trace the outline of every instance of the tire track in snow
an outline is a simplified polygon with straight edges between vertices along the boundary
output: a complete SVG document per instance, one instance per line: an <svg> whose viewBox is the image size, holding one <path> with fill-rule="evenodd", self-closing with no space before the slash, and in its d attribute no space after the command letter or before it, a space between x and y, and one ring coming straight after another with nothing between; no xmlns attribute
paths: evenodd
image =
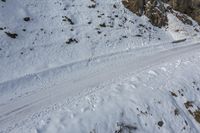
<svg viewBox="0 0 200 133"><path fill-rule="evenodd" d="M134 57L135 55L128 54L122 58L119 58L115 60L111 60L103 65L95 66L92 68L84 69L70 74L69 80L64 80L61 84L54 86L48 88L43 90L38 91L38 92L26 97L22 97L13 101L10 101L4 105L0 106L0 129L6 128L7 125L12 125L24 119L24 118L42 110L55 103L62 102L66 99L71 97L76 96L90 88L97 86L105 82L109 82L112 79L116 79L116 78L125 76L128 74L133 74L139 71L143 71L143 70L158 64L179 58L186 55L189 55L196 51L196 52L200 50L200 43L175 48L159 52L146 56Z"/></svg>

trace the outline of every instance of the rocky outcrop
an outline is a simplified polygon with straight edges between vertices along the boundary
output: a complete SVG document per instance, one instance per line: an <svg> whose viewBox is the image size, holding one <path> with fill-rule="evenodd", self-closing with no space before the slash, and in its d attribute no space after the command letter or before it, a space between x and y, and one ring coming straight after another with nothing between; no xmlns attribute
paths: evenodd
<svg viewBox="0 0 200 133"><path fill-rule="evenodd" d="M200 24L200 0L122 0L123 5L128 9L133 12L140 16L144 14L145 15L147 16L152 24L159 27L166 26L168 21L167 16L167 11L169 11L169 8L165 8L164 4L162 3L166 3L170 5L171 7L171 9L173 9L189 16L190 16ZM180 15L175 14L180 20L187 24L191 24L191 20L190 22L185 15L180 16Z"/></svg>
<svg viewBox="0 0 200 133"><path fill-rule="evenodd" d="M186 14L191 17L195 20L200 24L200 0L168 0L167 2L173 9L185 14Z"/></svg>
<svg viewBox="0 0 200 133"><path fill-rule="evenodd" d="M167 25L168 20L167 17L166 13L165 8L162 2L158 0L123 0L122 2L126 8L140 16L144 14L145 15L149 18L151 23L155 26L161 27Z"/></svg>
<svg viewBox="0 0 200 133"><path fill-rule="evenodd" d="M139 16L143 15L144 8L145 4L145 1L143 0L122 0L123 5L128 9Z"/></svg>
<svg viewBox="0 0 200 133"><path fill-rule="evenodd" d="M168 24L168 20L165 8L162 2L153 0L151 0L147 2L144 7L144 14L149 18L151 23L156 26L159 27L166 26Z"/></svg>

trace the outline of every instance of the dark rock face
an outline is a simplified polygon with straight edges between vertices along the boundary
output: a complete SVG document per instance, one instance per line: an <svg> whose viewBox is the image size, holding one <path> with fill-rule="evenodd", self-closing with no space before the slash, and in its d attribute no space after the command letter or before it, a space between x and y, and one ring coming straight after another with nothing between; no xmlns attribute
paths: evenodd
<svg viewBox="0 0 200 133"><path fill-rule="evenodd" d="M123 5L128 9L133 12L137 14L139 16L143 15L144 8L145 4L145 1L143 0L122 0Z"/></svg>
<svg viewBox="0 0 200 133"><path fill-rule="evenodd" d="M189 16L190 16L200 24L200 0L122 0L123 5L128 9L134 13L135 13L140 16L144 14L145 15L149 18L151 23L156 26L160 27L165 26L167 25L168 21L167 17L166 12L169 11L166 7L165 9L164 3L166 3L170 5L172 9L176 10L184 14L186 14ZM184 23L191 24L188 19L179 16L180 21L184 21Z"/></svg>
<svg viewBox="0 0 200 133"><path fill-rule="evenodd" d="M167 3L172 6L173 9L181 12L182 13L186 14L191 17L195 20L200 24L200 0L168 0Z"/></svg>
<svg viewBox="0 0 200 133"><path fill-rule="evenodd" d="M144 14L145 15L149 18L151 23L155 26L159 27L166 26L168 21L166 13L165 8L162 2L158 0L123 0L122 2L126 8L127 8L134 13L135 13L140 16Z"/></svg>
<svg viewBox="0 0 200 133"><path fill-rule="evenodd" d="M165 8L162 2L153 0L150 0L150 1L146 3L144 10L146 12L144 12L146 16L150 19L150 22L154 25L161 28L162 26L166 26L168 24L168 20Z"/></svg>

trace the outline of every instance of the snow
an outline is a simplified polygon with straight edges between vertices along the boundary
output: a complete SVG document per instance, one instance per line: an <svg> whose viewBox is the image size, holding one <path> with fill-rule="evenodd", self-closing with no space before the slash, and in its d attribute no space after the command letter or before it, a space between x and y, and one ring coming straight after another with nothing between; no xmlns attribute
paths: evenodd
<svg viewBox="0 0 200 133"><path fill-rule="evenodd" d="M184 105L185 102L190 101L194 101L194 110L199 104L199 89L198 91L200 77L199 70L200 53L198 51L190 56L187 54L176 59L170 59L171 61L147 69L139 71L133 74L129 74L124 78L117 79L107 84L101 85L90 89L87 93L75 98L74 102L68 101L65 102L61 105L53 106L56 112L46 117L39 117L44 113L39 113L37 117L28 122L34 123L33 120L40 121L36 123L34 128L29 128L30 123L14 130L14 132L38 132L51 133L58 132L56 133L72 132L76 133L83 132L114 132L123 127L123 130L130 130L125 127L136 127L130 129L137 132L199 132L199 125L190 114ZM157 126L159 121L163 121L164 123L162 127ZM175 111L177 109L179 113L176 116ZM173 96L171 92L175 93L177 97ZM151 72L157 73L156 75Z"/></svg>
<svg viewBox="0 0 200 133"><path fill-rule="evenodd" d="M200 35L196 33L195 30L196 28L197 30L199 26L198 26L197 22L194 21L190 18L188 19L192 21L193 25L193 27L190 26L190 25L182 23L181 22L177 17L172 14L168 14L169 24L168 26L169 30L169 34L176 40L186 38L186 37L189 38L192 36L198 36Z"/></svg>
<svg viewBox="0 0 200 133"><path fill-rule="evenodd" d="M200 38L198 30L200 31L200 27L193 20L193 25L185 25L172 14L168 14L169 22L168 26L160 29L155 27L150 24L145 16L139 17L133 14L123 7L120 0L98 0L94 1L86 0L50 0L52 1L38 0L31 1L29 0L6 0L6 2L0 1L0 27L4 28L0 32L0 129L0 133L5 133L9 132L14 133L76 133L89 132L93 133L124 132L200 132L199 124L190 113L189 110L195 112L199 107L199 82ZM8 37L5 32L17 33L18 35L16 39ZM184 104L188 101L192 101L192 106L187 109ZM186 41L175 43L172 42L181 39L186 39ZM24 17L30 17L30 21L24 21Z"/></svg>
<svg viewBox="0 0 200 133"><path fill-rule="evenodd" d="M161 29L153 27L148 21L146 17L141 18L134 15L124 8L120 0L105 1L97 0L95 8L88 8L88 6L94 5L94 2L87 0L77 1L79 0L59 1L53 0L49 1L39 0L35 1L23 0L18 0L12 1L8 0L7 2L1 2L0 15L1 16L0 23L0 27L6 27L6 29L0 32L1 37L0 39L1 43L0 48L2 49L0 55L1 60L0 69L0 83L5 82L9 80L13 80L26 75L39 72L74 62L94 57L137 47L152 45L165 42L169 42L176 38L175 36L168 33L168 31L173 29ZM17 39L12 39L6 36L5 32L16 32L18 35ZM71 38L77 39L78 43L66 44L66 42ZM69 18L73 21L74 25L72 25L67 21L63 21L63 15ZM186 35L184 32L182 36L192 37L189 30ZM25 22L23 18L28 16L31 20L29 22ZM107 27L102 27L98 25L105 23ZM180 27L185 29L185 24ZM135 35L142 35L142 37L138 37ZM113 8L114 4L118 8ZM102 34L97 34L99 30ZM194 29L193 26L187 26L189 27ZM91 25L87 23L91 21ZM26 28L26 31L21 31Z"/></svg>

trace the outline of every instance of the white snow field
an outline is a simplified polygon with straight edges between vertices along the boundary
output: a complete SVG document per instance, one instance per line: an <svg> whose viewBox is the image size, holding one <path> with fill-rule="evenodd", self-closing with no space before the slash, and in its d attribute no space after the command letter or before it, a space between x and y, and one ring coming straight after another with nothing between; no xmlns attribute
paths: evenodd
<svg viewBox="0 0 200 133"><path fill-rule="evenodd" d="M168 14L169 20L169 26L162 28L157 28L151 25L145 16L139 17L133 14L124 8L120 0L32 0L0 0L0 133L130 133L135 132L146 133L170 133L175 132L196 133L200 132L200 28L197 23L193 21L193 25L187 25L178 20L173 14Z"/></svg>

